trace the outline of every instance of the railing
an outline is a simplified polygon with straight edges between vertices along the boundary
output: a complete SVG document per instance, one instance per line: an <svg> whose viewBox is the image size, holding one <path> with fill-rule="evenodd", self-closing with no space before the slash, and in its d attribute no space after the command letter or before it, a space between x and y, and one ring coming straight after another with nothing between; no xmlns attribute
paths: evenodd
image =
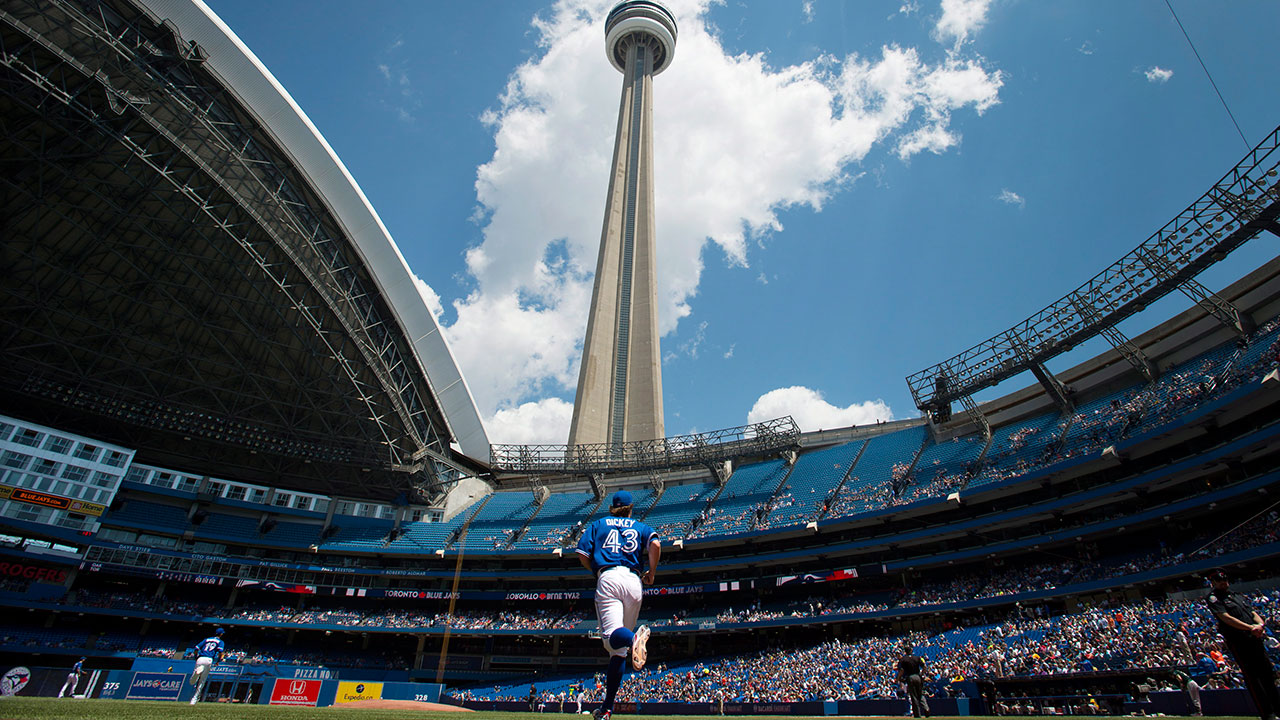
<svg viewBox="0 0 1280 720"><path fill-rule="evenodd" d="M568 445L491 445L491 459L494 469L500 472L553 473L636 471L709 464L740 457L760 455L796 446L800 431L790 415L769 421L720 430L647 441Z"/></svg>

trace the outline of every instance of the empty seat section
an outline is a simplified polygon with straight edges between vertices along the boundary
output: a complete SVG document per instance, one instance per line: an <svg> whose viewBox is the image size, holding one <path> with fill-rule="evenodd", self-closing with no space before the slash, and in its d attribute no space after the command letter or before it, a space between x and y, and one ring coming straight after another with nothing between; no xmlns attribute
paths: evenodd
<svg viewBox="0 0 1280 720"><path fill-rule="evenodd" d="M986 444L986 438L979 433L936 443L930 443L922 452L912 474L911 483L900 496L900 501L909 502L930 497L943 497L959 489L977 468L975 464Z"/></svg>
<svg viewBox="0 0 1280 720"><path fill-rule="evenodd" d="M209 513L201 523L194 528L195 537L246 541L251 540L256 540L258 535L258 520L254 518L216 513Z"/></svg>
<svg viewBox="0 0 1280 720"><path fill-rule="evenodd" d="M764 521L762 527L774 528L803 523L817 518L821 512L823 503L849 471L851 465L867 441L859 441L803 453L799 456L786 481L786 485L775 499L771 513Z"/></svg>
<svg viewBox="0 0 1280 720"><path fill-rule="evenodd" d="M725 484L717 499L705 513L699 515L696 524L688 534L689 539L695 538L752 531L757 520L766 514L767 506L789 469L783 460L779 459L744 466L736 469Z"/></svg>
<svg viewBox="0 0 1280 720"><path fill-rule="evenodd" d="M492 550L505 548L515 532L521 529L538 506L530 491L505 491L494 493L470 522L466 537L460 545L468 550Z"/></svg>
<svg viewBox="0 0 1280 720"><path fill-rule="evenodd" d="M553 493L544 504L523 535L511 545L511 549L537 549L558 547L562 538L579 523L585 524L589 514L598 504L593 494L589 492L578 493Z"/></svg>
<svg viewBox="0 0 1280 720"><path fill-rule="evenodd" d="M867 446L832 501L826 518L842 517L885 507L893 501L893 477L895 465L903 471L909 466L920 449L928 429L921 425L874 437L869 440Z"/></svg>
<svg viewBox="0 0 1280 720"><path fill-rule="evenodd" d="M383 549L386 539L393 527L393 522L389 520L348 516L334 516L330 530L332 534L320 542L319 546L326 550L379 551Z"/></svg>
<svg viewBox="0 0 1280 720"><path fill-rule="evenodd" d="M470 513L458 512L449 522L428 522L418 521L402 523L400 536L390 545L389 549L400 552L433 552L446 547L449 541L460 528Z"/></svg>
<svg viewBox="0 0 1280 720"><path fill-rule="evenodd" d="M1023 474L1040 466L1046 447L1056 441L1061 422L1061 415L1055 410L1027 420L1008 424L993 430L993 439L980 474L968 483L969 489Z"/></svg>
<svg viewBox="0 0 1280 720"><path fill-rule="evenodd" d="M706 508L707 501L716 494L718 486L714 481L683 485L667 486L663 494L644 518L645 522L656 530L664 541L684 538L690 522Z"/></svg>
<svg viewBox="0 0 1280 720"><path fill-rule="evenodd" d="M134 499L130 499L117 509L108 511L101 522L108 525L118 525L126 527L181 533L188 528L187 508Z"/></svg>
<svg viewBox="0 0 1280 720"><path fill-rule="evenodd" d="M322 528L321 524L313 524L290 522L278 520L273 528L260 536L260 541L266 544L305 548L319 541Z"/></svg>

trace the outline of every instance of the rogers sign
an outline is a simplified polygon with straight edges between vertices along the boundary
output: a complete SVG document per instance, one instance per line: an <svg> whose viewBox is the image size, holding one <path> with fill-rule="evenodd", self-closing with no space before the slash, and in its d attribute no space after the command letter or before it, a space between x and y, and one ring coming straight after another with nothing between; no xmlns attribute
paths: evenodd
<svg viewBox="0 0 1280 720"><path fill-rule="evenodd" d="M63 583L66 578L66 571L61 569L45 568L22 563L0 562L0 576L11 577L17 577L54 583Z"/></svg>
<svg viewBox="0 0 1280 720"><path fill-rule="evenodd" d="M281 678L275 680L269 704L274 705L316 706L321 688L322 682L318 680L308 680Z"/></svg>

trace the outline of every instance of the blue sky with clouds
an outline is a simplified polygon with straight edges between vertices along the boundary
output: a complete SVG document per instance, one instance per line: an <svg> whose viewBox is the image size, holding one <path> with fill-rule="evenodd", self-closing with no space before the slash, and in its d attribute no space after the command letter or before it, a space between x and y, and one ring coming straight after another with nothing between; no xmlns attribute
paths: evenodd
<svg viewBox="0 0 1280 720"><path fill-rule="evenodd" d="M657 209L667 431L676 435L792 413L806 430L918 415L903 378L1005 329L1072 289L1138 244L1213 184L1247 149L1164 1L1046 3L1027 0L931 0L876 2L670 0L681 30L674 64L655 80ZM621 79L604 58L602 21L611 0L418 2L208 0L210 5L289 91L349 167L424 285L495 442L564 442L567 431L599 231ZM1171 1L1251 147L1280 123L1280 98L1263 84L1275 54L1264 28L1280 27L1280 4L1259 0L1218 3ZM1200 277L1215 290L1275 255L1275 238L1261 237ZM1121 326L1134 335L1183 309L1190 301L1172 296ZM1058 370L1105 348L1098 340L1049 366ZM1010 392L1029 380L1019 379L992 392Z"/></svg>

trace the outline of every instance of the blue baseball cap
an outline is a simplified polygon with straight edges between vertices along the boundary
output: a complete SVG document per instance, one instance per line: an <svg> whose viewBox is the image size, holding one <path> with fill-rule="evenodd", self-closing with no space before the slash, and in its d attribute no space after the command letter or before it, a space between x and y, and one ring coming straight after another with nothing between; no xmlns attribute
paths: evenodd
<svg viewBox="0 0 1280 720"><path fill-rule="evenodd" d="M215 632L216 635L220 636L224 634L225 630L222 628L217 628Z"/></svg>
<svg viewBox="0 0 1280 720"><path fill-rule="evenodd" d="M630 492L624 490L616 492L612 499L612 507L621 507L630 506L634 503L633 498Z"/></svg>

